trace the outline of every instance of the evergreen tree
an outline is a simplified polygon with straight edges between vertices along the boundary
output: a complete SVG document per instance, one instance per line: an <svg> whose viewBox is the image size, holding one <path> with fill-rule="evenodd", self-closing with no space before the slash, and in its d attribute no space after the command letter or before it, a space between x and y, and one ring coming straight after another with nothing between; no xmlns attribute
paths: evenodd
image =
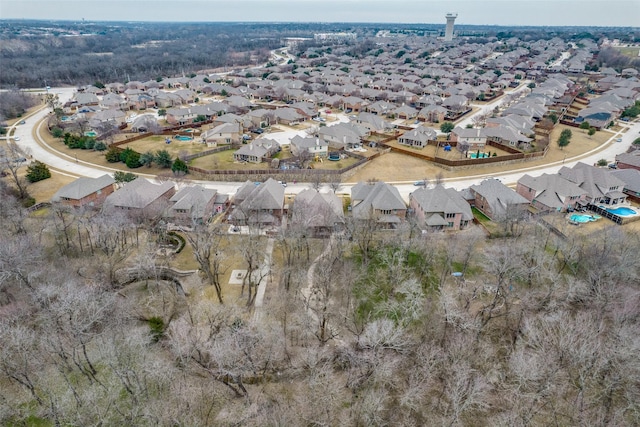
<svg viewBox="0 0 640 427"><path fill-rule="evenodd" d="M47 165L41 162L36 160L28 166L27 174L26 176L28 180L32 183L40 181L51 177L51 173Z"/></svg>
<svg viewBox="0 0 640 427"><path fill-rule="evenodd" d="M188 168L186 163L182 160L178 158L176 158L171 168L174 174L178 174L179 175L188 173Z"/></svg>
<svg viewBox="0 0 640 427"><path fill-rule="evenodd" d="M171 156L168 152L167 150L158 150L155 156L155 160L154 160L158 167L163 168L168 168L172 166L173 162L173 160Z"/></svg>

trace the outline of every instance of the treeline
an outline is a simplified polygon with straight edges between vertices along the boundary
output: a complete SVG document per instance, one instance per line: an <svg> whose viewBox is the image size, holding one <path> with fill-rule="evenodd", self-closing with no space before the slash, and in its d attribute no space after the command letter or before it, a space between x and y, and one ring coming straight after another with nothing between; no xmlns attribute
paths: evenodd
<svg viewBox="0 0 640 427"><path fill-rule="evenodd" d="M610 47L606 47L599 51L597 58L597 62L600 68L610 67L619 72L626 68L635 68L636 70L640 69L640 57L632 57L624 54L618 49Z"/></svg>
<svg viewBox="0 0 640 427"><path fill-rule="evenodd" d="M11 119L20 117L30 108L41 102L41 99L37 96L27 93L15 90L11 91L0 92L0 124L6 119Z"/></svg>
<svg viewBox="0 0 640 427"><path fill-rule="evenodd" d="M174 76L206 69L256 64L267 61L269 50L281 46L278 33L269 34L262 29L239 24L192 24L146 23L130 24L120 23L111 25L106 24L87 26L78 25L76 29L84 31L82 35L67 37L50 33L27 36L20 31L4 31L0 53L0 61L3 65L3 71L0 75L0 86L24 88L63 85L89 84L98 81L113 81L146 80L160 76Z"/></svg>

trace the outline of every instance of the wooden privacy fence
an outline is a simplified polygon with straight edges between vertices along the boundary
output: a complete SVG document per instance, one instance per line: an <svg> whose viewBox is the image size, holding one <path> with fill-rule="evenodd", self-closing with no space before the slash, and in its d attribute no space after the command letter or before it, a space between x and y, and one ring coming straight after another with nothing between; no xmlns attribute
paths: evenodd
<svg viewBox="0 0 640 427"><path fill-rule="evenodd" d="M235 170L211 170L188 166L190 172L195 172L203 175L212 176L238 177L261 176L276 176L278 175L290 177L319 176L337 176L349 171L363 164L380 155L382 153L378 153L368 158L360 156L360 160L353 164L341 169L330 170L320 169L271 169L273 168L265 169Z"/></svg>
<svg viewBox="0 0 640 427"><path fill-rule="evenodd" d="M383 144L385 147L397 152L450 167L457 167L493 164L503 162L519 160L528 160L545 156L548 150L548 146L542 151L527 153L523 153L511 147L503 145L494 141L489 140L486 144L511 153L509 154L492 157L475 159L446 159L425 154L409 148L394 146ZM427 145L433 145L442 144L442 141L436 141L430 140ZM452 141L446 142L453 147L456 146L456 142Z"/></svg>

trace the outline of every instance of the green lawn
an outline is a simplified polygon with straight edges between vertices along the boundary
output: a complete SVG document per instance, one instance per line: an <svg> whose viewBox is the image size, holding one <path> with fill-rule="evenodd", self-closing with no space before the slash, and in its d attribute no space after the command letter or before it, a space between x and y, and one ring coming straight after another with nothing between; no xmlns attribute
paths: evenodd
<svg viewBox="0 0 640 427"><path fill-rule="evenodd" d="M491 220L484 214L481 211L474 207L472 207L472 212L475 218L481 223L486 225L486 224L491 222Z"/></svg>

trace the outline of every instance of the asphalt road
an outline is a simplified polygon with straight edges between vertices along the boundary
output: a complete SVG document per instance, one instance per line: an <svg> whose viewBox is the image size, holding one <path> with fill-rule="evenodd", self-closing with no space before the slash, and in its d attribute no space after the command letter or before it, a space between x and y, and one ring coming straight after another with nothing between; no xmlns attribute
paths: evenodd
<svg viewBox="0 0 640 427"><path fill-rule="evenodd" d="M21 125L15 125L15 136L20 137L16 142L27 154L51 167L58 172L71 176L78 176L98 177L106 173L111 173L119 169L104 168L80 161L66 154L52 149L46 150L33 137L33 132L38 124L49 112L46 108L24 118L25 124ZM546 173L551 174L557 173L562 166L571 167L580 161L591 165L603 158L613 162L616 155L625 152L634 140L640 136L640 120L635 122L629 123L620 122L627 132L611 132L611 137L606 143L590 152L580 156L541 166L520 168L493 175L507 185L513 185L525 174L536 176ZM479 183L489 177L485 175L472 175L462 178L444 179L444 185L460 190ZM233 195L242 184L237 182L197 181L190 181L210 188L214 188L223 193ZM417 188L412 182L393 182L404 199L408 202L409 194ZM48 91L58 95L62 104L71 98L76 88L53 88ZM306 131L288 131L271 134L268 137L276 139L280 142L287 143L296 134L304 134ZM289 183L286 189L286 193L295 194L309 187L309 183ZM345 183L339 188L338 193L350 193L350 189L356 183ZM486 110L501 104L499 99L490 104L486 104L476 114L481 114ZM463 120L461 125L465 126L467 122L471 123L472 116ZM521 85L515 92L524 91L527 85ZM151 180L154 175L138 174ZM323 190L330 191L329 186L324 186ZM617 143L618 138L623 140ZM416 180L423 178L417 176Z"/></svg>

